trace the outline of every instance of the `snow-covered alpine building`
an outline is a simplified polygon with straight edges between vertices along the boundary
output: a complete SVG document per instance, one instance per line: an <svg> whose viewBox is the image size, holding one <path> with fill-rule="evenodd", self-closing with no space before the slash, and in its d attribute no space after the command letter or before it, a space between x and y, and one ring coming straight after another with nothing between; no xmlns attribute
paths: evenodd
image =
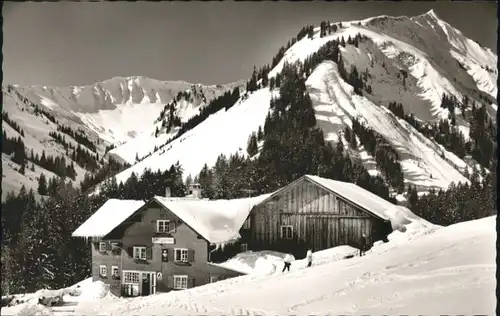
<svg viewBox="0 0 500 316"><path fill-rule="evenodd" d="M119 296L137 296L188 288L243 274L238 271L229 270L216 264L235 254L249 250L273 250L291 253L301 258L308 248L316 251L342 245L358 247L363 233L369 245L378 240L384 240L393 229L387 212L394 208L393 204L354 184L327 179L309 175L305 176L272 193L254 197L229 200L202 200L199 188L195 188L190 196L179 198L170 197L167 189L166 197L157 196L149 201L120 200L110 199L74 232L73 237L92 238L92 276L94 281L99 280L109 284L112 293Z"/></svg>
<svg viewBox="0 0 500 316"><path fill-rule="evenodd" d="M210 201L196 198L178 198L157 196L146 202L142 201L110 199L87 220L73 232L72 237L92 238L92 277L94 281L100 280L110 285L110 291L117 296L138 296L189 288L232 277L241 275L241 272L230 270L211 263L211 252L219 250L221 245L230 244L240 237L239 230L254 205L265 199L268 195L244 199Z"/></svg>

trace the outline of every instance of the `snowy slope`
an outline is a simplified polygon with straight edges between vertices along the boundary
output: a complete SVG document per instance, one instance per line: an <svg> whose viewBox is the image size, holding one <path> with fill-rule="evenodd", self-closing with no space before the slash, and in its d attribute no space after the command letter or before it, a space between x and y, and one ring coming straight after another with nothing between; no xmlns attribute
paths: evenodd
<svg viewBox="0 0 500 316"><path fill-rule="evenodd" d="M352 118L361 119L385 138L400 155L406 182L420 188L447 188L450 182L465 182L469 181L456 169L462 170L466 167L465 163L453 154L438 147L403 120L398 120L389 110L376 105L367 98L354 94L352 86L343 81L338 72L337 65L333 62L329 61L321 63L307 80L306 84L311 94L316 114L317 124L323 131L327 140L336 141L346 125L352 127ZM456 166L447 161L439 156L443 152L455 162ZM375 167L372 161L364 165L369 169Z"/></svg>
<svg viewBox="0 0 500 316"><path fill-rule="evenodd" d="M308 79L308 90L313 100L318 124L323 130L328 141L338 142L338 133L346 126L350 126L353 117L361 117L369 126L382 135L400 154L406 183L415 185L421 192L433 188L447 188L451 182L467 181L462 174L468 166L465 162L435 142L425 137L405 122L396 118L384 107L390 102L402 102L406 113L412 113L423 122L433 122L449 116L449 110L440 107L443 93L455 96L459 101L465 96L479 104L485 103L485 90L493 95L497 74L482 69L496 62L497 56L466 38L457 30L437 17L432 10L425 14L414 17L376 17L361 21L343 22L343 27L330 35L320 37L319 28L315 29L313 38L304 37L289 48L282 59L270 73L269 77L275 76L282 68L285 62L303 61L326 43L334 39L353 37L358 33L368 37L356 48L350 44L340 50L347 70L354 64L361 73L367 70L370 75L367 81L372 88L372 92L361 97L353 93L353 88L339 77L335 64L326 62L318 66ZM124 181L134 172L140 174L145 168L166 170L173 163L179 161L185 170L185 176L198 173L204 164L212 165L219 154L233 153L245 147L247 138L263 121L268 105L259 100L256 105L260 114L256 116L241 116L239 111L231 109L226 113L222 111L212 116L178 140L168 145L166 151L160 151L117 176L117 181ZM356 154L365 164L372 174L378 174L374 160L360 147ZM457 125L468 138L469 123L457 112ZM492 104L489 108L490 115L496 114L496 105ZM457 54L463 57L460 61L464 68L458 67ZM251 97L241 105L246 106L256 98ZM169 138L163 134L155 145ZM224 124L215 123L222 115L225 120ZM127 148L127 152L137 152L143 149ZM226 141L237 137L238 142ZM408 74L403 81L402 73ZM258 91L256 96L264 92Z"/></svg>
<svg viewBox="0 0 500 316"><path fill-rule="evenodd" d="M81 282L80 297L65 296L69 306L53 308L55 312L62 311L70 315L153 315L162 314L189 315L320 315L403 315L494 315L496 304L495 258L496 216L440 228L418 225L416 230L406 230L414 234L396 232L390 235L390 243L376 245L364 256L344 260L342 254L349 254L349 249L338 247L313 254L313 267L307 268L302 260L293 261L291 272L281 273L281 253L263 253L253 262L261 272L226 280L187 290L130 299L123 299L103 294L101 281L93 283L88 280ZM16 306L2 309L2 315L14 314L21 310L40 310L44 308L29 302ZM244 258L241 254L224 264L234 266L238 258ZM266 264L275 268L265 271ZM252 264L252 259L245 261ZM255 270L249 267L248 272Z"/></svg>
<svg viewBox="0 0 500 316"><path fill-rule="evenodd" d="M448 23L442 20L431 10L425 17L430 25L437 23L442 29L446 36L446 38L453 48L450 51L453 57L462 62L468 67L467 71L475 80L479 89L480 90L487 93L496 100L497 94L497 80L498 72L496 67L497 61L497 56L488 48L481 47L478 43L467 38L457 29L453 27ZM461 55L465 54L466 58ZM487 67L490 69L485 69Z"/></svg>
<svg viewBox="0 0 500 316"><path fill-rule="evenodd" d="M276 271L283 267L285 255L287 254L274 251L247 251L236 255L236 256L224 262L216 265L247 274L256 275L262 275L269 274L270 271ZM313 253L313 261L315 265L323 264L335 261L340 260L350 255L358 255L360 250L346 245L323 250ZM298 271L307 265L306 258L295 260L291 268L291 271Z"/></svg>
<svg viewBox="0 0 500 316"><path fill-rule="evenodd" d="M147 155L152 153L166 143L173 137L174 137L179 129L178 127L173 127L168 133L166 128L162 127L163 123L168 123L168 119L165 112L169 112L169 107L172 106L175 114L180 120L183 123L187 122L190 118L196 115L212 100L231 90L236 87L241 87L244 81L239 81L233 83L221 86L211 86L193 85L188 89L181 91L186 93L175 97L153 113L151 118L142 127L143 133L133 138L118 146L109 152L111 156L116 159L128 162L130 164L136 163L136 158L142 159ZM160 132L155 136L156 130ZM164 114L161 117L162 110Z"/></svg>
<svg viewBox="0 0 500 316"><path fill-rule="evenodd" d="M16 90L24 96L37 104L41 104L73 120L76 124L81 124L98 134L101 139L111 143L122 143L146 131L149 132L152 124L158 116L164 105L171 101L179 92L191 88L193 84L182 81L161 81L139 76L133 77L117 77L90 85L61 87L33 86L23 87L17 86ZM202 86L204 90L208 90L207 97L211 96L214 90L219 90L223 87L211 86Z"/></svg>
<svg viewBox="0 0 500 316"><path fill-rule="evenodd" d="M200 124L149 157L120 173L115 177L118 182L125 182L134 171L139 177L146 169L157 170L165 170L178 161L181 162L185 177L198 174L206 163L210 166L214 165L220 154L230 155L239 152L245 155L248 137L251 133L257 130L259 126L264 124L265 118L268 112L271 95L268 89L261 89L251 94L244 100L240 99L234 106L227 110L223 109L210 116Z"/></svg>
<svg viewBox="0 0 500 316"><path fill-rule="evenodd" d="M66 151L63 146L55 142L53 138L49 136L49 132L57 132L57 125L52 122L45 116L36 116L32 107L25 103L14 93L10 93L3 88L3 111L8 113L9 119L17 123L24 132L24 136L22 136L2 119L2 129L8 138L14 138L21 137L28 155L32 150L35 155L41 156L44 150L47 156L55 157L64 155L67 165L71 162L70 158L66 155ZM39 177L41 173L50 178L57 175L28 161L26 168L25 175L19 173L20 166L11 161L10 157L2 153L2 198L3 200L10 191L18 192L24 184L28 190L31 188L36 192ZM79 183L84 178L85 170L75 163L76 178L74 183ZM75 147L79 144L77 141L65 134L66 141ZM68 121L63 117L56 118L66 126L70 126ZM96 140L97 136L87 131L86 135L91 139ZM35 171L30 170L33 165Z"/></svg>
<svg viewBox="0 0 500 316"><path fill-rule="evenodd" d="M97 148L97 153L102 157L105 152L105 148L111 144L118 145L114 152L114 158L125 162L134 163L136 152L129 148L143 146L144 155L152 151L156 145L154 135L156 120L165 106L181 91L195 90L202 94L206 103L229 89L242 84L238 82L220 86L195 85L179 81L165 82L142 77L133 77L125 78L118 77L86 86L57 87L2 85L3 99L3 111L25 131L23 141L28 152L41 155L43 150L50 156L64 156L68 164L71 161L64 148L50 137L48 133L57 131L58 125L51 121L45 115L35 116L34 105L52 115L62 125L71 128L74 132L81 131ZM36 189L40 173L53 176L51 172L35 167L35 174L23 176L15 170L19 170L6 156L1 159L5 171L2 178L2 199L12 190L16 193L23 185ZM188 109L193 104L184 104L179 113L185 121L198 112L198 108ZM1 124L9 138L21 136L5 122ZM77 176L76 183L82 181L85 171L76 165ZM76 147L79 142L64 134L67 142ZM139 140L120 148L119 144L135 139ZM165 135L159 135L160 144L166 143ZM196 107L203 107L202 103L196 103Z"/></svg>
<svg viewBox="0 0 500 316"><path fill-rule="evenodd" d="M477 70L476 68L486 67L495 68L497 57L489 50L481 47L444 21L440 20L432 10L425 14L411 18L405 17L392 17L384 16L371 18L361 21L343 22L343 28L334 33L320 38L319 33L319 28L315 28L315 34L312 39L304 38L296 43L286 52L284 57L270 73L270 77L274 76L282 69L284 62L302 61L317 50L329 40L352 37L359 33L366 36L375 43L376 50L381 51L389 61L393 63L392 67L407 70L417 82L416 88L409 91L420 97L421 101L416 104L411 104L412 108L405 108L408 112L412 112L420 119L429 120L428 110L433 118L442 117L447 117L447 110L440 109L441 97L443 93L454 95L460 100L465 93L472 99L479 101L479 94L475 91L486 85L489 92L496 98L496 82L497 74ZM478 74L474 77L466 71L460 68L455 59L457 55L463 55L462 62L476 70ZM387 98L389 92L391 97L394 91L383 91ZM342 54L347 60L352 60L348 54ZM445 25L448 33L443 32L441 25ZM366 69L357 65L359 70ZM448 36L451 32L453 32L453 37ZM389 74L394 78L396 73ZM421 109L424 104L427 109ZM374 91L378 90L373 86ZM408 106L407 102L402 103Z"/></svg>

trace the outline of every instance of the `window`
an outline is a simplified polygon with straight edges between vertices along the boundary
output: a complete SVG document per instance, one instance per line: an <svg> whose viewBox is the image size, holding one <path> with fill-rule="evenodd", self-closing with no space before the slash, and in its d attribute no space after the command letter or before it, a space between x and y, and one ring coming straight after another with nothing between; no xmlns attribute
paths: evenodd
<svg viewBox="0 0 500 316"><path fill-rule="evenodd" d="M241 252L245 252L248 251L248 245L245 243L244 243L240 245L241 248Z"/></svg>
<svg viewBox="0 0 500 316"><path fill-rule="evenodd" d="M175 230L175 223L168 220L157 220L157 232L162 233L170 232Z"/></svg>
<svg viewBox="0 0 500 316"><path fill-rule="evenodd" d="M161 258L162 258L162 262L168 262L168 249L162 249Z"/></svg>
<svg viewBox="0 0 500 316"><path fill-rule="evenodd" d="M293 237L293 227L290 225L282 225L281 228L281 238L286 239L292 239Z"/></svg>
<svg viewBox="0 0 500 316"><path fill-rule="evenodd" d="M119 277L119 270L118 266L112 266L112 277L116 279L117 278Z"/></svg>
<svg viewBox="0 0 500 316"><path fill-rule="evenodd" d="M123 282L126 283L131 283L135 284L139 283L140 279L140 277L139 272L124 272L124 278Z"/></svg>
<svg viewBox="0 0 500 316"><path fill-rule="evenodd" d="M188 249L181 248L178 248L174 249L174 261L188 262Z"/></svg>
<svg viewBox="0 0 500 316"><path fill-rule="evenodd" d="M251 227L251 220L249 215L245 221L242 228L245 229L250 229Z"/></svg>
<svg viewBox="0 0 500 316"><path fill-rule="evenodd" d="M112 242L111 245L111 250L113 255L119 255L121 253L121 249L119 243L117 242Z"/></svg>
<svg viewBox="0 0 500 316"><path fill-rule="evenodd" d="M101 252L105 252L106 250L106 243L104 242L100 242L99 245L99 251Z"/></svg>
<svg viewBox="0 0 500 316"><path fill-rule="evenodd" d="M174 289L187 289L188 281L188 276L186 275L174 275Z"/></svg>
<svg viewBox="0 0 500 316"><path fill-rule="evenodd" d="M101 277L106 277L107 275L107 269L106 265L100 265L99 269L99 273Z"/></svg>
<svg viewBox="0 0 500 316"><path fill-rule="evenodd" d="M210 276L210 283L213 283L218 281L218 276Z"/></svg>
<svg viewBox="0 0 500 316"><path fill-rule="evenodd" d="M146 247L133 247L133 258L135 259L146 260Z"/></svg>

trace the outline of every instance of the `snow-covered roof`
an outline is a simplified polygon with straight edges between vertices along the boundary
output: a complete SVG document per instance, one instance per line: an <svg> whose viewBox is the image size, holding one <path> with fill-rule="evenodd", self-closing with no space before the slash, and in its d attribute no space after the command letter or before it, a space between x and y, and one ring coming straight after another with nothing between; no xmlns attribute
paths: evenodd
<svg viewBox="0 0 500 316"><path fill-rule="evenodd" d="M387 212L393 209L395 205L388 201L361 187L353 183L333 180L311 175L305 175L306 178L318 184L326 189L331 191L364 209L385 220L390 220L390 216Z"/></svg>
<svg viewBox="0 0 500 316"><path fill-rule="evenodd" d="M146 203L141 200L128 200L110 199L103 204L95 213L72 233L72 237L102 237L106 235L128 218Z"/></svg>
<svg viewBox="0 0 500 316"><path fill-rule="evenodd" d="M253 207L268 198L272 194L266 194L255 197L227 200L196 200L168 198L159 196L154 198L157 202L177 216L181 220L212 244L221 244L233 241L240 237L239 231L250 212Z"/></svg>

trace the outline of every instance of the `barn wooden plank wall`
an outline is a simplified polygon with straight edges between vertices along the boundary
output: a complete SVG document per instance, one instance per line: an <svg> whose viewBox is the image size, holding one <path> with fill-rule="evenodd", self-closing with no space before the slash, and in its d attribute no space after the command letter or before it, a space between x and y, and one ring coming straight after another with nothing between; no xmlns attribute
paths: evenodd
<svg viewBox="0 0 500 316"><path fill-rule="evenodd" d="M281 225L292 225L294 237L293 242L303 242L315 251L342 245L349 245L357 247L363 233L367 235L368 242L372 243L373 222L380 220L359 209L348 202L306 179L302 179L282 192L272 200L256 207L252 214L252 239L255 244L268 245L274 245L285 242L281 239Z"/></svg>

